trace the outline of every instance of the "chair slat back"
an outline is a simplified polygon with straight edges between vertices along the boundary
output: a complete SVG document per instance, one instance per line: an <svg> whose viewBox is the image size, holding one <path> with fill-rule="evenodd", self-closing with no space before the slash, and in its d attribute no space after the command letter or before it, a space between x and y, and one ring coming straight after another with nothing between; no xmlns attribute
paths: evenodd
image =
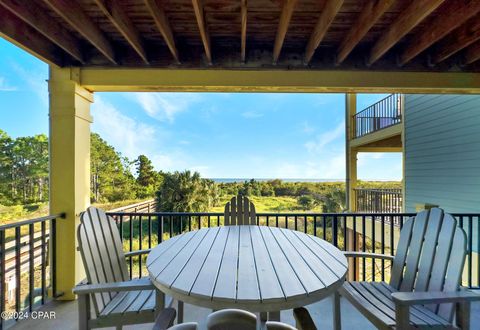
<svg viewBox="0 0 480 330"><path fill-rule="evenodd" d="M224 219L225 217L225 225L256 225L256 213L254 204L245 196L238 195L232 198L225 206Z"/></svg>
<svg viewBox="0 0 480 330"><path fill-rule="evenodd" d="M129 280L127 268L120 235L114 220L103 211L94 207L89 207L86 211L81 214L81 223L77 231L79 246L89 285L90 284L109 283ZM93 300L95 311L98 315L113 297L115 297L116 293L93 294Z"/></svg>
<svg viewBox="0 0 480 330"><path fill-rule="evenodd" d="M466 236L463 230L457 226L456 220L449 214L438 208L434 208L419 213L405 223L401 231L396 253L392 268L392 275L390 281L391 286L401 291L457 291L459 288L466 255ZM427 305L426 307L450 322L453 317L454 308L453 304Z"/></svg>

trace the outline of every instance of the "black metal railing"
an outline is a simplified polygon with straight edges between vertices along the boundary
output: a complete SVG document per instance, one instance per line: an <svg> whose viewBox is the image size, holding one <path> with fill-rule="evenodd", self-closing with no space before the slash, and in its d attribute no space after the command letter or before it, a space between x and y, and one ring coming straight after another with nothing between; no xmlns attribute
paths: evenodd
<svg viewBox="0 0 480 330"><path fill-rule="evenodd" d="M355 199L354 197L355 205L355 212L376 213L401 213L402 211L403 198L402 193L402 189L379 189L359 188L354 189Z"/></svg>
<svg viewBox="0 0 480 330"><path fill-rule="evenodd" d="M383 99L361 111L355 114L352 119L353 133L355 138L357 138L394 125L400 123L402 119L403 98L402 94L391 94L391 95Z"/></svg>
<svg viewBox="0 0 480 330"><path fill-rule="evenodd" d="M333 214L319 213L257 213L257 225L287 228L302 231L322 238L331 243L342 250L362 251L394 255L400 230L406 220L416 214L410 213L337 213ZM115 220L119 228L125 250L130 251L155 247L159 243L181 233L206 227L222 226L224 222L223 213L175 213L164 212L160 213L109 213ZM468 238L468 253L463 283L471 288L480 289L480 257L479 253L480 249L480 213L473 214L453 214L457 219L459 226L465 230ZM388 280L390 275L390 261L374 259L365 259L359 262L350 261L349 272L349 278L356 280ZM143 257L132 257L128 260L131 278L146 275L145 256Z"/></svg>
<svg viewBox="0 0 480 330"><path fill-rule="evenodd" d="M30 312L47 302L50 289L53 296L56 296L56 279L55 275L56 257L55 249L49 250L50 246L55 246L56 232L56 221L64 215L59 214L15 222L0 226L0 310L2 314L0 321L0 329L4 329L10 326L20 317L21 313Z"/></svg>

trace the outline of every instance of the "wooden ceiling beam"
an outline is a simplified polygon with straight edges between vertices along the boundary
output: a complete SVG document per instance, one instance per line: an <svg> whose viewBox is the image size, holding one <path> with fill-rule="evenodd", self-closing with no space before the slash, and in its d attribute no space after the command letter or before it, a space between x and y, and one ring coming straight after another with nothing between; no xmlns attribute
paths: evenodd
<svg viewBox="0 0 480 330"><path fill-rule="evenodd" d="M246 41L247 21L247 17L248 9L247 0L242 0L241 5L241 60L244 64L246 60Z"/></svg>
<svg viewBox="0 0 480 330"><path fill-rule="evenodd" d="M95 0L95 2L102 12L110 21L122 35L130 45L147 65L149 63L147 57L143 42L136 28L128 16L123 9L118 1L112 0Z"/></svg>
<svg viewBox="0 0 480 330"><path fill-rule="evenodd" d="M340 45L337 51L336 61L336 65L341 64L354 48L363 38L378 20L390 7L394 2L394 0L378 0L372 1L366 1L365 5L357 20L350 29L347 35Z"/></svg>
<svg viewBox="0 0 480 330"><path fill-rule="evenodd" d="M179 54L176 46L174 36L170 24L161 4L158 0L144 0L147 8L154 20L156 26L162 35L172 55L177 63L180 63Z"/></svg>
<svg viewBox="0 0 480 330"><path fill-rule="evenodd" d="M50 64L58 66L62 66L64 65L62 57L60 53L61 51L58 47L35 29L5 8L0 5L0 36L11 42L36 57Z"/></svg>
<svg viewBox="0 0 480 330"><path fill-rule="evenodd" d="M323 39L326 32L343 4L343 0L330 0L325 2L325 4L319 17L306 47L304 61L307 65L310 62L317 48Z"/></svg>
<svg viewBox="0 0 480 330"><path fill-rule="evenodd" d="M113 63L117 64L114 51L112 45L105 35L100 29L86 14L76 0L44 0L50 7L53 10L60 16L79 33L101 52L105 57Z"/></svg>
<svg viewBox="0 0 480 330"><path fill-rule="evenodd" d="M34 2L29 2L27 5L25 2L13 0L0 0L0 4L22 20L31 26L70 55L81 63L85 64L84 58L81 49L80 42L69 33L66 29L56 22L46 13L44 9Z"/></svg>
<svg viewBox="0 0 480 330"><path fill-rule="evenodd" d="M298 0L284 0L283 6L279 21L278 27L275 40L273 54L273 63L276 64L278 60L284 41L290 22L293 13Z"/></svg>
<svg viewBox="0 0 480 330"><path fill-rule="evenodd" d="M443 0L425 0L421 1L413 1L404 11L400 13L396 19L382 35L377 41L372 48L367 63L369 65L373 64L398 42L403 37L409 32L445 1Z"/></svg>
<svg viewBox="0 0 480 330"><path fill-rule="evenodd" d="M476 15L439 42L434 51L431 60L434 65L448 58L456 53L472 44L476 41L480 39L480 16Z"/></svg>
<svg viewBox="0 0 480 330"><path fill-rule="evenodd" d="M448 2L446 6L441 7L442 12L432 20L427 23L425 28L413 37L410 41L407 47L399 57L399 64L403 65L408 62L423 51L436 42L458 27L467 20L480 12L480 1L453 0L453 1Z"/></svg>
<svg viewBox="0 0 480 330"><path fill-rule="evenodd" d="M192 0L193 7L201 37L203 43L208 64L212 65L212 58L210 40L208 29L205 18L202 0Z"/></svg>
<svg viewBox="0 0 480 330"><path fill-rule="evenodd" d="M479 60L480 60L480 40L473 44L466 50L464 58L464 64L470 64Z"/></svg>

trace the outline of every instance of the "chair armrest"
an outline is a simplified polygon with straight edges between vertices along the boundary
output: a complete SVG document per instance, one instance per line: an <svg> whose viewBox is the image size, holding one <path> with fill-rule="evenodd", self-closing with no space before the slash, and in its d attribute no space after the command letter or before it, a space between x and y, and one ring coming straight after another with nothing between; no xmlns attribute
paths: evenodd
<svg viewBox="0 0 480 330"><path fill-rule="evenodd" d="M141 255L150 253L151 249L147 249L143 250L138 250L124 253L125 257L129 257Z"/></svg>
<svg viewBox="0 0 480 330"><path fill-rule="evenodd" d="M119 292L123 291L144 290L151 290L155 288L151 282L149 278L142 278L129 281L121 282L117 282L97 284L79 284L73 289L73 293L79 295L84 294L88 294L106 292Z"/></svg>
<svg viewBox="0 0 480 330"><path fill-rule="evenodd" d="M169 328L173 325L176 315L176 310L173 308L166 308L159 312L158 316L156 318L154 326L152 330L165 330Z"/></svg>
<svg viewBox="0 0 480 330"><path fill-rule="evenodd" d="M317 329L311 316L307 309L305 307L301 307L299 308L295 308L294 311L294 317L296 321L296 325L299 330L315 330Z"/></svg>
<svg viewBox="0 0 480 330"><path fill-rule="evenodd" d="M268 330L298 330L298 329L288 324L280 322L274 321L267 321L265 324L265 329Z"/></svg>
<svg viewBox="0 0 480 330"><path fill-rule="evenodd" d="M344 253L345 257L362 258L369 258L384 259L393 261L394 260L394 256L382 254L372 253L366 252L346 251Z"/></svg>
<svg viewBox="0 0 480 330"><path fill-rule="evenodd" d="M394 302L399 305L406 306L425 304L435 304L446 303L465 302L480 301L480 294L477 294L471 291L461 291L443 292L439 291L437 292L398 292L392 293L392 297Z"/></svg>

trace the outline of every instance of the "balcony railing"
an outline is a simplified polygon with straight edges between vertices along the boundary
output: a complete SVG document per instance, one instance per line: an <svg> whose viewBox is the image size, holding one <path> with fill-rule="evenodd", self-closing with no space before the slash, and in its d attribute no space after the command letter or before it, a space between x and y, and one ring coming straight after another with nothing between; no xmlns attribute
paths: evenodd
<svg viewBox="0 0 480 330"><path fill-rule="evenodd" d="M378 189L358 188L354 189L355 199L355 209L357 212L376 213L401 213L402 211L403 198L402 193L402 189Z"/></svg>
<svg viewBox="0 0 480 330"><path fill-rule="evenodd" d="M302 231L322 238L342 250L364 251L394 255L398 238L399 231L407 219L416 214L406 213L343 213L334 214L318 213L257 213L257 225L287 228ZM164 212L160 213L109 213L116 221L122 238L124 249L130 251L155 247L158 243L185 232L206 227L222 226L224 222L223 213L175 213ZM474 214L453 214L457 219L459 226L465 230L468 238L468 253L463 284L472 288L480 289L480 256L478 252L480 248L480 242L477 234L480 222L480 213ZM390 261L370 259L358 263L354 262L349 267L349 278L356 280L388 280L390 275ZM131 277L146 276L145 257L132 257L128 261Z"/></svg>
<svg viewBox="0 0 480 330"><path fill-rule="evenodd" d="M57 297L55 272L56 262L56 256L55 249L49 250L50 246L55 246L56 232L56 221L64 215L60 214L16 222L0 226L0 311L3 315L0 319L0 329L5 329L15 322L14 316L26 312L31 312L48 301L48 297ZM5 310L9 312L10 319L3 317Z"/></svg>
<svg viewBox="0 0 480 330"><path fill-rule="evenodd" d="M352 121L353 130L355 139L385 128L392 126L401 122L402 118L403 98L402 94L393 94L357 113L353 116Z"/></svg>
<svg viewBox="0 0 480 330"><path fill-rule="evenodd" d="M49 216L0 226L0 311L21 312L30 311L46 303L51 296L57 297L55 271L57 266L55 252L56 222L62 215ZM334 214L318 213L257 213L257 225L287 228L302 231L322 238L343 250L363 251L394 255L399 232L405 221L415 214L405 213L338 213ZM126 251L151 248L161 242L181 233L206 227L222 226L224 222L223 213L168 213L110 212L117 224ZM453 214L456 218L459 226L465 230L468 239L467 246L468 253L464 273L463 284L471 288L480 289L480 239L480 213L472 214ZM390 275L390 261L374 259L351 262L349 268L349 278L356 280L388 280ZM146 276L145 257L130 257L128 261L131 277ZM0 330L11 326L15 320L0 319Z"/></svg>

